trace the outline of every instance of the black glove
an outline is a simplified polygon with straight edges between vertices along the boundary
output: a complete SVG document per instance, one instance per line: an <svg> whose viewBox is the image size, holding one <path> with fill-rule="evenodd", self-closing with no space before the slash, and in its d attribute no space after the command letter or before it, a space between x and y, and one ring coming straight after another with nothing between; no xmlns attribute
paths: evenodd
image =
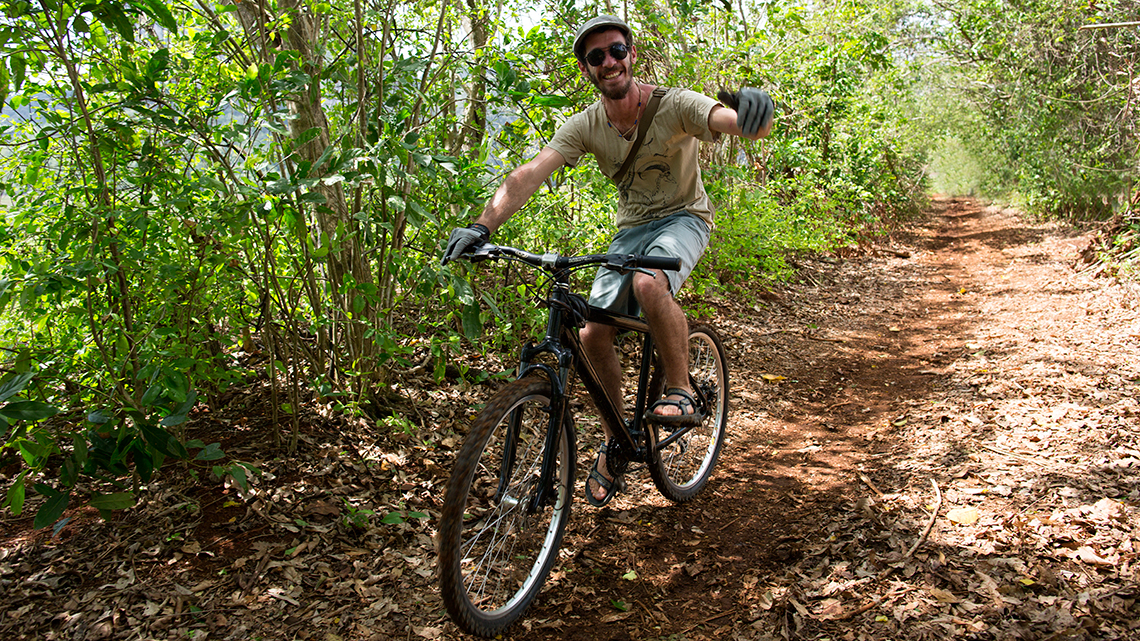
<svg viewBox="0 0 1140 641"><path fill-rule="evenodd" d="M765 90L748 87L744 87L739 91L733 94L725 90L718 91L718 99L727 106L737 111L737 124L746 136L752 136L762 128L766 127L774 115L774 104Z"/></svg>
<svg viewBox="0 0 1140 641"><path fill-rule="evenodd" d="M463 228L456 228L451 232L446 249L441 260L441 267L449 262L457 259L469 250L489 241L490 233L488 228L481 224L475 223Z"/></svg>

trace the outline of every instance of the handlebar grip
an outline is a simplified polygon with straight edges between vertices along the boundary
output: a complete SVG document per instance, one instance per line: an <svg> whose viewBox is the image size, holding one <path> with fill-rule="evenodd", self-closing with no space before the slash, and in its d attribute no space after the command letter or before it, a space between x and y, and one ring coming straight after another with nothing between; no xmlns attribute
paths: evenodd
<svg viewBox="0 0 1140 641"><path fill-rule="evenodd" d="M653 256L643 256L637 261L638 266L650 269L657 269L669 271L679 271L681 268L681 260L675 257Z"/></svg>

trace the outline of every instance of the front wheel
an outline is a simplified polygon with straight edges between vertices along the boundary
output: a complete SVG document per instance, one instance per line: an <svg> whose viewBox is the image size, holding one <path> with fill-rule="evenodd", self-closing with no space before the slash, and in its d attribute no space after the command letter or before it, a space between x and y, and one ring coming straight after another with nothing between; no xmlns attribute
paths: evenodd
<svg viewBox="0 0 1140 641"><path fill-rule="evenodd" d="M728 367L721 341L713 328L697 324L689 330L689 364L690 380L699 403L703 406L705 417L700 425L690 428L678 428L650 423L650 453L649 470L656 487L666 498L679 503L688 501L703 489L716 463L722 448L728 417ZM660 369L656 369L650 383L650 399L661 398L664 386L664 376Z"/></svg>
<svg viewBox="0 0 1140 641"><path fill-rule="evenodd" d="M548 497L534 509L534 498L542 486L541 474L552 409L550 382L543 377L529 377L512 382L496 393L474 421L458 455L448 485L440 521L439 571L442 598L452 619L467 633L493 638L519 619L539 592L555 560L569 515L575 474L574 431L566 414L558 424Z"/></svg>

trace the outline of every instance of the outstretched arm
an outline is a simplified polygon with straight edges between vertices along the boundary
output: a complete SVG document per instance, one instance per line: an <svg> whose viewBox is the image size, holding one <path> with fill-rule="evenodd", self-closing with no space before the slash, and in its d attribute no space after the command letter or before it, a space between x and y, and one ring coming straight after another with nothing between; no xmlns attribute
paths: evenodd
<svg viewBox="0 0 1140 641"><path fill-rule="evenodd" d="M493 196L486 204L482 213L474 222L486 226L492 234L524 205L537 190L555 171L566 163L561 154L549 148L544 148L537 156L527 163L515 169L499 187Z"/></svg>
<svg viewBox="0 0 1140 641"><path fill-rule="evenodd" d="M543 182L565 163L563 156L550 148L544 148L536 157L529 162L515 169L499 187L493 196L485 205L483 212L471 225L454 229L451 233L441 260L441 266L457 259L469 250L486 242L493 233L525 204Z"/></svg>
<svg viewBox="0 0 1140 641"><path fill-rule="evenodd" d="M715 132L733 135L755 140L765 137L771 132L774 113L774 105L766 91L753 88L743 88L734 95L724 91L720 92L720 98L728 107L715 106L709 116L709 128Z"/></svg>

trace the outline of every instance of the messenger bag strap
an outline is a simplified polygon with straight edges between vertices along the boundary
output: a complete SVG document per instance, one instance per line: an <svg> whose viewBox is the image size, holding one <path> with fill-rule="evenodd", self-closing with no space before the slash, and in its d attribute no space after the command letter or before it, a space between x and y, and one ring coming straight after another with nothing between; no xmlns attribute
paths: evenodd
<svg viewBox="0 0 1140 641"><path fill-rule="evenodd" d="M619 183L631 166L644 139L645 134L654 117L661 99L666 93L668 89L661 87L657 87L653 91L649 102L641 119L637 136L623 164L614 175L612 178L615 183Z"/></svg>

